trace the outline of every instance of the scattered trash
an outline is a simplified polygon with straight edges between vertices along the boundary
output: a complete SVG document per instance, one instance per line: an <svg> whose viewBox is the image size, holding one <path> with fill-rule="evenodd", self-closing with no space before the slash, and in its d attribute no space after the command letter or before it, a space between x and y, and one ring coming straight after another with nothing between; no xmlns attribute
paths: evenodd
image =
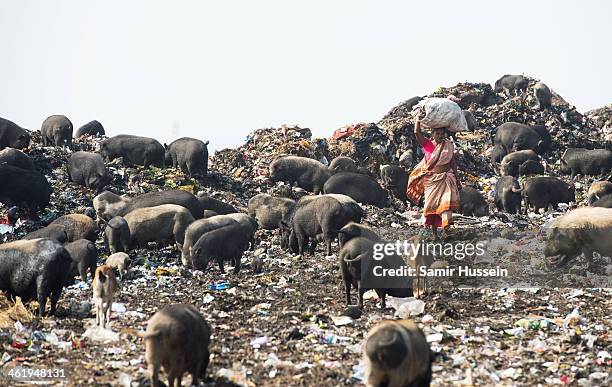
<svg viewBox="0 0 612 387"><path fill-rule="evenodd" d="M83 338L87 338L93 341L105 343L117 341L119 340L119 334L107 329L97 326L92 326L85 331L82 336Z"/></svg>

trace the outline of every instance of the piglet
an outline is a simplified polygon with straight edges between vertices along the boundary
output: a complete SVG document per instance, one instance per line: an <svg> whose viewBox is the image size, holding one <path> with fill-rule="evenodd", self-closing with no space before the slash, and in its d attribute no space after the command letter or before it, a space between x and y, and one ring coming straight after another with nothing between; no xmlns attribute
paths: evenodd
<svg viewBox="0 0 612 387"><path fill-rule="evenodd" d="M113 254L107 258L106 263L109 267L113 268L118 270L121 281L128 275L131 262L130 258L128 254L121 252Z"/></svg>
<svg viewBox="0 0 612 387"><path fill-rule="evenodd" d="M113 295L118 290L118 284L113 269L107 265L102 265L96 269L96 271L93 283L93 295L96 312L96 324L104 328L110 323L110 315Z"/></svg>

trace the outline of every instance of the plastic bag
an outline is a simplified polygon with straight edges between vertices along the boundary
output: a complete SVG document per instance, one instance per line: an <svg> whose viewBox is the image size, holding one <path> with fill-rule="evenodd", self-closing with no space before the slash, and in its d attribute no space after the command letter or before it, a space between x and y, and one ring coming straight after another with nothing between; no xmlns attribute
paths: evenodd
<svg viewBox="0 0 612 387"><path fill-rule="evenodd" d="M425 112L425 116L421 121L422 124L430 128L435 128L446 127L453 132L466 131L469 129L461 107L456 103L447 98L428 98L419 102L413 109L413 116L415 116L424 110Z"/></svg>

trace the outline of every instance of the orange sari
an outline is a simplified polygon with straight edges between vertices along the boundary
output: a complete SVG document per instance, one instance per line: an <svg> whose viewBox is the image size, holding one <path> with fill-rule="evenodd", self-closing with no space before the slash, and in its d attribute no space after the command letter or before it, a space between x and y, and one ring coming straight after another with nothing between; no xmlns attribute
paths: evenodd
<svg viewBox="0 0 612 387"><path fill-rule="evenodd" d="M459 194L456 178L452 170L440 173L433 173L434 167L449 164L453 161L455 148L453 143L446 139L443 143L437 144L429 157L424 157L410 174L406 193L409 200L417 206L421 199L424 195L424 215L426 219L425 225L434 225L439 227L448 228L452 223L452 211L460 209Z"/></svg>

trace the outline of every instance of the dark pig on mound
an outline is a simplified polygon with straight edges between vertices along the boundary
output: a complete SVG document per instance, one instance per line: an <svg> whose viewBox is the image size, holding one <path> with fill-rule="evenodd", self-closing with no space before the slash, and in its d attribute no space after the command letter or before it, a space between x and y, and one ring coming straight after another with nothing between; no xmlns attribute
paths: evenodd
<svg viewBox="0 0 612 387"><path fill-rule="evenodd" d="M30 143L30 134L23 128L11 121L0 117L0 150L1 150L7 147L18 149L28 148Z"/></svg>
<svg viewBox="0 0 612 387"><path fill-rule="evenodd" d="M478 122L475 118L473 114L468 110L463 110L463 112L467 125L469 131L473 131L477 129L478 129Z"/></svg>
<svg viewBox="0 0 612 387"><path fill-rule="evenodd" d="M529 83L529 80L525 77L521 75L515 75L505 74L495 82L494 89L495 92L498 93L505 91L508 96L512 96L513 91L515 95L519 95L519 91L524 92L526 91Z"/></svg>
<svg viewBox="0 0 612 387"><path fill-rule="evenodd" d="M174 204L182 206L188 209L194 218L198 219L202 217L202 207L196 197L189 192L181 190L167 190L165 191L151 192L131 198L115 194L109 191L105 191L93 198L93 204L98 220L102 219L108 220L115 216L124 216L135 209L140 208L151 207L166 204Z"/></svg>
<svg viewBox="0 0 612 387"><path fill-rule="evenodd" d="M550 205L556 211L559 203L566 203L575 202L575 189L573 185L568 184L557 178L548 176L529 177L524 181L521 192L524 203L524 211L525 215L532 204L536 213L542 208L546 211Z"/></svg>
<svg viewBox="0 0 612 387"><path fill-rule="evenodd" d="M354 161L350 158L345 156L338 156L331 161L328 168L331 175L340 172L351 172L358 173L358 168Z"/></svg>
<svg viewBox="0 0 612 387"><path fill-rule="evenodd" d="M85 282L87 278L87 270L90 273L93 281L96 269L98 257L98 251L94 243L85 239L80 239L73 242L67 243L64 246L72 261L69 271L69 275L66 282L67 285L73 284L75 275L79 275L82 281Z"/></svg>
<svg viewBox="0 0 612 387"><path fill-rule="evenodd" d="M200 237L192 247L190 253L195 268L204 271L206 270L211 260L216 260L219 266L221 273L225 273L224 266L224 260L230 260L234 267L234 274L239 273L241 266L241 259L243 254L247 249L249 245L250 235L250 230L246 228L244 224L237 223L224 226L205 233Z"/></svg>
<svg viewBox="0 0 612 387"><path fill-rule="evenodd" d="M518 180L511 176L504 176L499 178L495 187L495 204L498 210L513 214L517 214L521 212L521 188Z"/></svg>
<svg viewBox="0 0 612 387"><path fill-rule="evenodd" d="M104 161L100 155L96 153L81 151L72 154L69 159L67 165L68 173L72 182L91 189L98 193L102 191L111 181L111 176L105 166Z"/></svg>
<svg viewBox="0 0 612 387"><path fill-rule="evenodd" d="M527 160L520 165L518 171L518 176L540 175L544 174L544 166L539 161L533 160Z"/></svg>
<svg viewBox="0 0 612 387"><path fill-rule="evenodd" d="M572 180L577 174L588 175L597 175L609 173L612 169L612 151L605 149L595 149L591 150L582 148L568 148L561 157L560 162L560 171L566 174L571 173Z"/></svg>
<svg viewBox="0 0 612 387"><path fill-rule="evenodd" d="M113 160L116 158L123 157L123 162L125 166L140 165L146 168L151 165L159 167L164 167L165 153L164 147L155 139L130 135L118 135L105 140L100 143L100 153L108 160Z"/></svg>
<svg viewBox="0 0 612 387"><path fill-rule="evenodd" d="M386 165L381 167L380 171L383 184L396 198L400 200L406 205L407 201L406 192L409 172L398 166L390 165Z"/></svg>
<svg viewBox="0 0 612 387"><path fill-rule="evenodd" d="M496 164L501 163L502 159L508 154L508 150L505 145L499 144L497 144L490 148L490 149L486 151L490 158L491 164L495 165Z"/></svg>
<svg viewBox="0 0 612 387"><path fill-rule="evenodd" d="M475 216L480 217L489 215L489 209L488 205L480 191L475 188L471 187L463 187L460 192L460 201L462 214L468 216Z"/></svg>
<svg viewBox="0 0 612 387"><path fill-rule="evenodd" d="M592 183L590 187L587 194L587 199L590 206L596 201L605 196L612 194L612 182L608 181L599 181Z"/></svg>
<svg viewBox="0 0 612 387"><path fill-rule="evenodd" d="M516 177L519 175L519 168L524 162L528 160L532 160L539 161L539 156L532 150L528 149L526 150L516 151L508 154L503 158L500 167L501 175L504 176L510 175Z"/></svg>
<svg viewBox="0 0 612 387"><path fill-rule="evenodd" d="M70 120L65 115L52 115L44 120L41 127L41 134L43 146L47 146L51 145L58 146L69 146L72 144L73 126Z"/></svg>
<svg viewBox="0 0 612 387"><path fill-rule="evenodd" d="M168 386L180 386L185 372L191 373L192 377L191 385L199 385L198 378L205 379L210 356L209 350L211 331L210 327L195 307L187 304L175 304L166 306L155 314L149 321L146 332L138 335L144 338L147 362L150 376L150 386L155 387L159 386L159 371L161 366L168 376Z"/></svg>
<svg viewBox="0 0 612 387"><path fill-rule="evenodd" d="M85 135L96 136L101 136L105 135L105 131L101 123L96 120L92 120L82 126L76 131L75 138L77 138Z"/></svg>
<svg viewBox="0 0 612 387"><path fill-rule="evenodd" d="M0 290L7 291L12 297L19 296L25 302L32 300L37 300L39 304L38 316L44 316L47 298L50 298L51 304L50 314L55 315L57 302L60 297L66 276L72 261L62 244L52 239L35 239L33 240L21 240L0 245Z"/></svg>
<svg viewBox="0 0 612 387"><path fill-rule="evenodd" d="M323 187L330 175L326 166L316 160L304 157L294 156L283 156L271 163L269 170L270 174L270 179L272 182L283 181L291 185L296 184L301 188L316 194L323 192Z"/></svg>
<svg viewBox="0 0 612 387"><path fill-rule="evenodd" d="M45 176L35 171L4 165L0 165L0 202L9 207L14 205L26 207L31 217L36 217L36 210L45 208L49 203L52 189Z"/></svg>
<svg viewBox="0 0 612 387"><path fill-rule="evenodd" d="M509 151L516 151L530 149L541 155L549 151L551 146L551 139L550 134L546 128L540 125L532 126L514 122L507 122L497 127L494 139L495 144L504 145Z"/></svg>
<svg viewBox="0 0 612 387"><path fill-rule="evenodd" d="M544 251L548 268L562 267L582 253L586 258L590 268L593 263L593 253L597 252L603 256L612 258L612 221L612 209L608 208L582 207L571 211L556 219L551 225L547 232L547 243Z"/></svg>
<svg viewBox="0 0 612 387"><path fill-rule="evenodd" d="M182 171L187 173L191 177L200 176L198 177L206 177L208 169L208 151L207 146L209 142L187 137L183 137L174 141L169 145L163 144L166 150L165 155L165 161L167 165L171 164L174 168L180 167Z"/></svg>
<svg viewBox="0 0 612 387"><path fill-rule="evenodd" d="M388 206L389 202L388 194L379 184L376 180L368 176L361 174L349 172L341 172L330 177L324 185L324 193L329 194L333 193L346 195L352 198L359 203L372 204L382 208Z"/></svg>
<svg viewBox="0 0 612 387"><path fill-rule="evenodd" d="M238 211L235 207L231 205L204 193L199 193L197 198L203 210L210 210L215 212L220 215L228 214L233 213L237 213Z"/></svg>
<svg viewBox="0 0 612 387"><path fill-rule="evenodd" d="M251 198L248 203L248 214L257 220L259 225L264 229L271 230L276 229L280 227L280 221L289 214L295 205L295 201L291 199L282 197L274 197L268 194L262 193Z"/></svg>
<svg viewBox="0 0 612 387"><path fill-rule="evenodd" d="M21 151L17 149L9 148L0 151L0 165L4 164L28 170L34 170L34 165L32 159L27 155Z"/></svg>
<svg viewBox="0 0 612 387"><path fill-rule="evenodd" d="M63 227L67 235L67 241L72 242L81 239L86 239L95 243L99 229L93 219L83 214L70 214L59 217L49 224Z"/></svg>
<svg viewBox="0 0 612 387"><path fill-rule="evenodd" d="M547 85L541 82L537 82L533 87L534 96L535 96L538 102L537 109L540 110L549 109L553 106L551 105L552 99L552 95L550 90Z"/></svg>
<svg viewBox="0 0 612 387"><path fill-rule="evenodd" d="M379 323L371 329L367 336L363 347L365 370L365 382L367 386L414 386L425 387L430 385L432 377L432 367L433 357L425 336L414 321L408 320L400 320L394 321L388 320Z"/></svg>
<svg viewBox="0 0 612 387"><path fill-rule="evenodd" d="M127 221L122 217L116 216L107 222L104 231L104 236L106 248L113 254L119 252L128 252L130 248L131 238L130 230Z"/></svg>

